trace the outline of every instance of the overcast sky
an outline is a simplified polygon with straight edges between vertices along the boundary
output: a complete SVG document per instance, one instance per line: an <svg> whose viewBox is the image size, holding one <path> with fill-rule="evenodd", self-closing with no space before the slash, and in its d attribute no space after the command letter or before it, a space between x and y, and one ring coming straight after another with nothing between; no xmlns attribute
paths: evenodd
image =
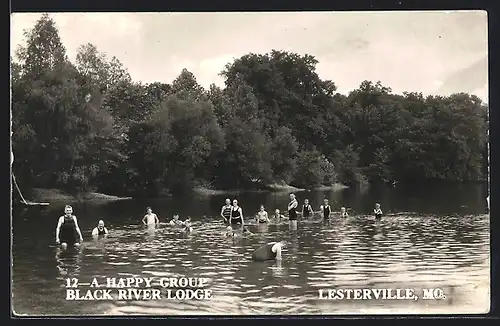
<svg viewBox="0 0 500 326"><path fill-rule="evenodd" d="M488 87L487 54L487 16L485 11L456 12L403 12L227 13L55 13L50 15L56 23L70 60L74 61L78 46L91 42L109 56L116 56L129 71L134 80L145 82L161 81L169 83L185 68L194 73L201 86L208 87L212 82L223 87L223 81L219 74L225 64L246 53L266 53L273 49L313 55L319 60L317 70L321 78L333 80L341 93L346 93L355 88L364 80L380 81L397 93L408 91L447 95L456 92L474 93L487 102ZM11 15L12 48L24 43L23 30L32 28L41 14L22 13Z"/></svg>

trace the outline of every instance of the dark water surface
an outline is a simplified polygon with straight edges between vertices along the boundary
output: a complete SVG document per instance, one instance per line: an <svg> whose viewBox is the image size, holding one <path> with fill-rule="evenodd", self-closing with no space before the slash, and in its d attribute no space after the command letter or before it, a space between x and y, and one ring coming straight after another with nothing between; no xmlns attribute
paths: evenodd
<svg viewBox="0 0 500 326"><path fill-rule="evenodd" d="M229 239L224 237L224 226L218 216L226 195L150 200L131 200L106 203L73 204L84 238L84 248L62 251L54 245L55 226L65 203L53 204L47 208L14 211L13 220L13 307L16 314L37 315L124 315L131 314L154 315L191 314L287 314L482 313L489 310L489 215L485 213L486 203L484 185L451 185L417 189L396 189L374 190L362 193L353 190L300 192L296 194L300 203L307 197L316 211L325 196L337 212L340 206L347 206L352 217L342 220L336 218L328 224L299 221L297 230L291 229L288 224L261 226L249 225L254 235ZM163 299L154 301L65 301L65 278L74 277L85 283L110 277L204 277L209 279L214 298L208 301L180 301ZM318 289L361 288L414 288L418 295L425 288L443 288L446 298L439 300L319 300ZM276 208L286 211L288 193L248 193L231 196L239 199L247 220L255 215L260 204L264 204L270 214ZM289 244L283 253L283 262L254 263L249 259L253 251L265 242L287 239ZM188 214L194 222L194 233L188 236L165 224L177 211L183 220ZM151 206L162 223L156 230L147 230L140 224L146 206ZM90 234L99 219L105 220L110 233L106 239L93 241ZM372 209L375 202L379 202L387 215L379 222L367 215Z"/></svg>

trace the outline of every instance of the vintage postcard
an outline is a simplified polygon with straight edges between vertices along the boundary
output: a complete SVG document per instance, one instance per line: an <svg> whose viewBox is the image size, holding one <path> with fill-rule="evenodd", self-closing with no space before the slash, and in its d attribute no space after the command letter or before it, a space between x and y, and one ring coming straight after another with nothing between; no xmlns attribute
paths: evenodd
<svg viewBox="0 0 500 326"><path fill-rule="evenodd" d="M17 13L11 15L12 173L12 315L19 316L326 315L420 314L481 314L490 311L490 267L488 67L487 13L483 11L387 12L89 13Z"/></svg>

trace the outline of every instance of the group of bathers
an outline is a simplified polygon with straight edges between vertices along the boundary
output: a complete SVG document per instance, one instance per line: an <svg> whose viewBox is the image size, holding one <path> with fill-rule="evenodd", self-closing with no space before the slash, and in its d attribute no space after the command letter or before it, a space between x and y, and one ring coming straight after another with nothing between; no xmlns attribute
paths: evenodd
<svg viewBox="0 0 500 326"><path fill-rule="evenodd" d="M279 208L275 210L275 213L270 219L264 205L260 205L260 210L257 212L255 220L257 224L268 223L272 220L278 222L283 219L288 219L292 223L296 223L299 213L305 219L313 218L316 214L309 202L306 198L300 210L298 207L299 205L297 200L295 194L290 194L290 201L287 208L288 216L281 215ZM230 199L226 199L225 205L221 208L221 216L225 222L231 225L244 225L243 212L236 199L233 201L232 206ZM334 212L329 204L328 199L324 199L324 203L320 206L319 213L321 219L329 220L334 217ZM376 219L382 218L382 211L379 203L376 203L373 213ZM349 215L345 207L341 207L338 214L340 218L347 218Z"/></svg>

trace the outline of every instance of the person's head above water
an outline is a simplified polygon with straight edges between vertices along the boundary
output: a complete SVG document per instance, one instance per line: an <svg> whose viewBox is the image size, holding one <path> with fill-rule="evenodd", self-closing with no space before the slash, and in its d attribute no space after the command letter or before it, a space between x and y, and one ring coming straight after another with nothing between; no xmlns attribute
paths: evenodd
<svg viewBox="0 0 500 326"><path fill-rule="evenodd" d="M342 213L345 213L346 212L346 208L345 207L341 207L341 209L340 209Z"/></svg>
<svg viewBox="0 0 500 326"><path fill-rule="evenodd" d="M225 198L225 204L227 205L231 205L231 201L228 197L226 200Z"/></svg>
<svg viewBox="0 0 500 326"><path fill-rule="evenodd" d="M260 211L264 211L265 209L264 205L261 205L260 207Z"/></svg>
<svg viewBox="0 0 500 326"><path fill-rule="evenodd" d="M147 213L150 214L152 213L152 208L151 207L147 207L146 210Z"/></svg>
<svg viewBox="0 0 500 326"><path fill-rule="evenodd" d="M64 209L64 213L67 215L71 215L73 213L73 209L71 205L66 205Z"/></svg>
<svg viewBox="0 0 500 326"><path fill-rule="evenodd" d="M233 201L233 206L236 206L234 207L238 206L238 201L239 200L235 199Z"/></svg>
<svg viewBox="0 0 500 326"><path fill-rule="evenodd" d="M178 220L179 218L179 214L174 214L173 217L174 220Z"/></svg>
<svg viewBox="0 0 500 326"><path fill-rule="evenodd" d="M305 199L304 202L305 205L308 205L309 204L309 200L307 199Z"/></svg>
<svg viewBox="0 0 500 326"><path fill-rule="evenodd" d="M275 214L278 215L280 214L280 210L279 209L275 209Z"/></svg>
<svg viewBox="0 0 500 326"><path fill-rule="evenodd" d="M98 224L98 228L102 230L102 228L103 230L105 225L103 220L99 220Z"/></svg>
<svg viewBox="0 0 500 326"><path fill-rule="evenodd" d="M328 205L328 199L324 199L324 205Z"/></svg>
<svg viewBox="0 0 500 326"><path fill-rule="evenodd" d="M293 200L295 199L295 194L293 193L290 194L290 199Z"/></svg>
<svg viewBox="0 0 500 326"><path fill-rule="evenodd" d="M381 207L382 206L378 203L376 203L375 205L375 209L376 207L377 209Z"/></svg>

